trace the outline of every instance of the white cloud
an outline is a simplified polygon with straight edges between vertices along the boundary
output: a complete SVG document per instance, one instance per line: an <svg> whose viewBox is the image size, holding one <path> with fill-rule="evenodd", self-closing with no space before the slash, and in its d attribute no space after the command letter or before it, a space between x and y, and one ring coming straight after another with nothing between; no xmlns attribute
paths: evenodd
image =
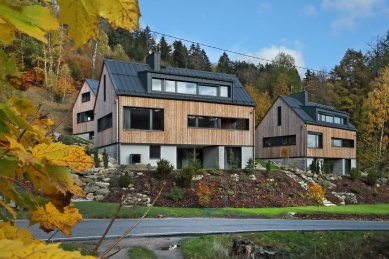
<svg viewBox="0 0 389 259"><path fill-rule="evenodd" d="M331 25L333 29L338 30L344 28L352 29L356 27L356 22L358 19L362 19L374 17L378 15L385 14L385 16L388 12L388 8L384 0L323 0L321 7L324 10L334 10L338 11L341 18L334 21Z"/></svg>
<svg viewBox="0 0 389 259"><path fill-rule="evenodd" d="M316 14L317 13L316 8L312 5L308 5L310 6L305 6L303 9L303 13L307 15L308 16L312 16Z"/></svg>
<svg viewBox="0 0 389 259"><path fill-rule="evenodd" d="M273 46L261 48L258 52L254 53L246 53L246 55L252 56L257 58L253 58L245 56L239 56L235 58L238 60L244 61L248 62L249 61L256 65L259 63L264 64L268 63L275 58L278 53L283 52L290 55L294 58L295 62L295 65L300 67L304 67L305 65L304 59L301 51L299 50L291 49L284 46L277 46L271 45ZM305 71L304 69L298 68L297 69L301 77L304 75ZM262 58L260 59L256 59L258 58Z"/></svg>

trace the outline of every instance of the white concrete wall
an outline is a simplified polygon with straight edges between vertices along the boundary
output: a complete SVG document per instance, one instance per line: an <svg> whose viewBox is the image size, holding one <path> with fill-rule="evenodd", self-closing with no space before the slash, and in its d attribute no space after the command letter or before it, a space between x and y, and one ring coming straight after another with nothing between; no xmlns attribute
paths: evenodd
<svg viewBox="0 0 389 259"><path fill-rule="evenodd" d="M248 160L251 158L254 159L253 156L253 147L242 147L241 150L242 161L241 164L242 168L245 168L246 165Z"/></svg>
<svg viewBox="0 0 389 259"><path fill-rule="evenodd" d="M121 144L120 155L120 160L121 164L129 164L130 162L130 154L141 154L141 162L142 164L146 164L150 163L153 166L157 166L157 163L158 159L150 159L150 146L148 145L139 145ZM176 146L161 146L161 158L168 159L175 169L177 167L176 162L177 164L177 150Z"/></svg>

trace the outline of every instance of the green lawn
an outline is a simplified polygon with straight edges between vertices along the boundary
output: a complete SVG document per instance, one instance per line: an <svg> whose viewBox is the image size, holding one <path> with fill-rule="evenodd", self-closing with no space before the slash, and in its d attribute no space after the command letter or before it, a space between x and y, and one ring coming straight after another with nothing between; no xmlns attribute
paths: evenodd
<svg viewBox="0 0 389 259"><path fill-rule="evenodd" d="M265 169L266 167L266 165L268 161L256 160L256 164L257 163L261 164ZM271 170L277 170L281 169L279 167L272 164L271 165Z"/></svg>

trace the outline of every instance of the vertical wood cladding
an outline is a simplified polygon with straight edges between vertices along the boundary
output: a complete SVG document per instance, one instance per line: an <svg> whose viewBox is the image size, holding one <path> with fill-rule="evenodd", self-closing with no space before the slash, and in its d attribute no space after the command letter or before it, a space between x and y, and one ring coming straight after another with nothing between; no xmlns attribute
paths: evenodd
<svg viewBox="0 0 389 259"><path fill-rule="evenodd" d="M286 146L289 150L290 157L298 157L306 155L305 149L306 143L306 130L305 125L301 118L297 116L295 112L280 98L278 98L264 118L257 127L256 132L256 151L255 153L257 158L280 158L283 146L263 147L263 138L272 137L292 135L296 135L296 145L292 145ZM279 109L280 111L280 118L279 115ZM278 125L280 121L280 125Z"/></svg>
<svg viewBox="0 0 389 259"><path fill-rule="evenodd" d="M117 97L115 92L110 78L105 67L104 66L102 73L100 81L96 99L95 112L96 129L95 134L95 146L103 146L118 142L117 135L117 127L118 123L117 118ZM112 127L104 130L100 132L97 131L97 120L101 118L111 113L112 113ZM104 102L104 75L106 75L106 99Z"/></svg>
<svg viewBox="0 0 389 259"><path fill-rule="evenodd" d="M317 132L322 133L323 147L322 149L310 148L307 149L307 157L333 158L356 158L356 138L357 132L353 131L346 130L334 128L314 125L307 125L307 132ZM340 147L333 147L331 144L331 138L349 139L354 140L354 148Z"/></svg>
<svg viewBox="0 0 389 259"><path fill-rule="evenodd" d="M120 116L119 120L120 126L120 142L125 143L144 143L167 144L215 145L248 146L253 146L253 138L252 115L253 107L231 105L210 103L189 101L134 97L124 96L120 96ZM154 108L164 109L164 131L128 130L123 130L123 106L131 107ZM211 128L188 128L187 115L194 115L220 117L239 118L249 119L250 125L249 130L209 129Z"/></svg>
<svg viewBox="0 0 389 259"><path fill-rule="evenodd" d="M84 82L84 84L79 93L78 96L75 101L73 108L73 116L72 120L73 124L73 134L77 134L82 133L94 131L97 121L95 117L93 121L78 123L77 122L77 113L85 112L86 111L90 111L94 109L95 101L96 97L93 92L92 90L87 83L88 82ZM86 93L90 91L90 101L84 102L82 102L82 94Z"/></svg>

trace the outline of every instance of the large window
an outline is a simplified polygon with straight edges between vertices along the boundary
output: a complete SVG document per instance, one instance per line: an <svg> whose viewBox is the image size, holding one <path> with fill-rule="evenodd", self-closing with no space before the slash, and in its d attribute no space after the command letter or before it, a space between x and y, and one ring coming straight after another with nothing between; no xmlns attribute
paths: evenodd
<svg viewBox="0 0 389 259"><path fill-rule="evenodd" d="M82 96L82 102L86 102L90 101L90 92L85 92L87 93L83 93Z"/></svg>
<svg viewBox="0 0 389 259"><path fill-rule="evenodd" d="M339 124L345 124L347 123L347 119L345 117L341 117L337 116L323 114L319 113L318 116L318 120L321 121L330 123Z"/></svg>
<svg viewBox="0 0 389 259"><path fill-rule="evenodd" d="M292 145L296 145L296 135L291 135L289 136L281 136L275 137L263 138L263 147L282 146Z"/></svg>
<svg viewBox="0 0 389 259"><path fill-rule="evenodd" d="M99 132L112 127L112 114L113 113L109 114L99 119L98 120L98 130Z"/></svg>
<svg viewBox="0 0 389 259"><path fill-rule="evenodd" d="M150 145L150 159L160 159L161 155L160 157L161 146L152 145L151 147Z"/></svg>
<svg viewBox="0 0 389 259"><path fill-rule="evenodd" d="M94 111L92 110L90 111L83 112L81 113L77 113L77 123L87 122L89 121L93 121L94 119Z"/></svg>
<svg viewBox="0 0 389 259"><path fill-rule="evenodd" d="M307 142L307 147L310 148L323 148L322 141L322 133L310 132L309 131L307 138L308 144Z"/></svg>
<svg viewBox="0 0 389 259"><path fill-rule="evenodd" d="M187 117L188 121L188 127L199 128L204 128L225 129L245 130L249 130L249 119L233 118L222 118L218 117L202 116L198 116L190 115Z"/></svg>
<svg viewBox="0 0 389 259"><path fill-rule="evenodd" d="M149 130L164 131L164 110L162 109L145 108L133 107L124 107L123 112L123 129Z"/></svg>
<svg viewBox="0 0 389 259"><path fill-rule="evenodd" d="M152 91L167 92L184 94L197 95L209 96L222 97L230 97L230 87L221 85L214 85L198 84L193 82L189 82L169 80L153 78L152 81Z"/></svg>
<svg viewBox="0 0 389 259"><path fill-rule="evenodd" d="M354 148L354 140L348 139L332 138L331 141L332 146L337 147L343 147Z"/></svg>

